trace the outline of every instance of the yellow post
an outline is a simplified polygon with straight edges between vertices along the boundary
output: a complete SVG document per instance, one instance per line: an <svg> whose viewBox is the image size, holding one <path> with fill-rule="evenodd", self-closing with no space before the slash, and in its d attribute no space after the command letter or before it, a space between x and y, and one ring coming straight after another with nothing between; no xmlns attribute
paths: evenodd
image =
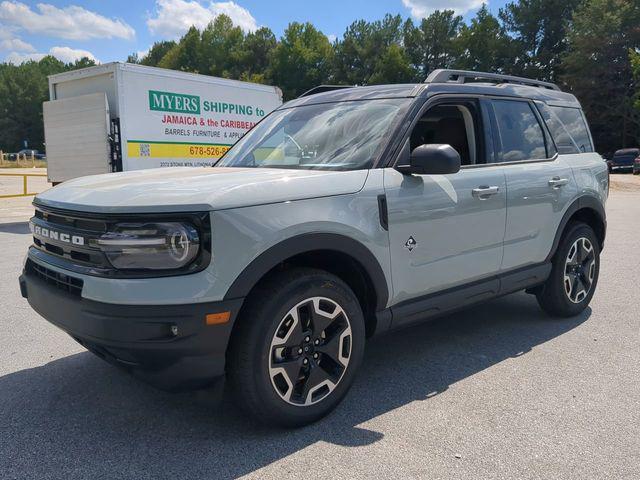
<svg viewBox="0 0 640 480"><path fill-rule="evenodd" d="M28 192L27 185L27 177L26 174L23 178L23 194L26 196Z"/></svg>

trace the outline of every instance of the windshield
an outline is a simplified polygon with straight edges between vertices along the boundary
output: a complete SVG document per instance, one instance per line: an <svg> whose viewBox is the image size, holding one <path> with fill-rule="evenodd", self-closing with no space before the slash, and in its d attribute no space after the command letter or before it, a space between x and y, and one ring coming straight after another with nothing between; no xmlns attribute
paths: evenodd
<svg viewBox="0 0 640 480"><path fill-rule="evenodd" d="M380 100L357 101L301 106L273 112L235 144L215 166L220 167L256 167L318 169L353 170L370 168L378 153L383 141L403 107L409 104L409 99L378 99Z"/></svg>

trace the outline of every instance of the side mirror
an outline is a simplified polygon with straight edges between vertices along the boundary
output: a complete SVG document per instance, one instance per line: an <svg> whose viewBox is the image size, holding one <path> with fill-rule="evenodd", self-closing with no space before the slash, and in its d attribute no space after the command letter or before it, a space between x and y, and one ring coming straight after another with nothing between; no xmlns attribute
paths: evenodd
<svg viewBox="0 0 640 480"><path fill-rule="evenodd" d="M461 164L461 159L459 154L454 148L447 144L425 144L417 147L410 153L410 165L398 165L395 169L404 174L451 174L456 173L460 170Z"/></svg>

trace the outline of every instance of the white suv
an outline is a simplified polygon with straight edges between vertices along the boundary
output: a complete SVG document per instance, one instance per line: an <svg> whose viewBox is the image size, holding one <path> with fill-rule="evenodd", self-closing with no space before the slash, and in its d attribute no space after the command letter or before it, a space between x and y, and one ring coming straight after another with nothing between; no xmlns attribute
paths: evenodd
<svg viewBox="0 0 640 480"><path fill-rule="evenodd" d="M280 107L249 132L212 168L171 168L95 176L69 181L36 197L33 236L21 281L22 292L34 309L97 355L163 388L183 388L203 386L225 373L239 404L263 421L286 425L301 425L318 419L333 409L349 390L363 355L366 338L522 289L535 294L544 310L553 316L575 316L586 307L595 291L606 228L604 205L608 192L608 169L595 150L577 99L551 84L513 77L458 71L436 71L422 84L341 88L324 86Z"/></svg>

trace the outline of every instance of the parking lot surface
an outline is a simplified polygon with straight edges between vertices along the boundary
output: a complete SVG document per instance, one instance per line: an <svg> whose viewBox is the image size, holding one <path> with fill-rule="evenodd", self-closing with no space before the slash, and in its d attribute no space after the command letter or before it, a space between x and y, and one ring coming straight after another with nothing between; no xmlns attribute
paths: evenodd
<svg viewBox="0 0 640 480"><path fill-rule="evenodd" d="M297 430L275 430L257 425L237 411L230 400L214 391L172 394L155 390L102 362L33 312L19 294L17 279L30 238L25 222L0 223L0 291L2 302L0 337L0 478L74 478L189 479L201 478L322 479L420 478L433 479L640 479L640 257L637 247L640 235L640 189L613 189L607 206L609 227L597 292L590 307L581 316L567 320L547 319L531 296L519 293L369 342L363 367L352 391L334 414L311 426Z"/></svg>

